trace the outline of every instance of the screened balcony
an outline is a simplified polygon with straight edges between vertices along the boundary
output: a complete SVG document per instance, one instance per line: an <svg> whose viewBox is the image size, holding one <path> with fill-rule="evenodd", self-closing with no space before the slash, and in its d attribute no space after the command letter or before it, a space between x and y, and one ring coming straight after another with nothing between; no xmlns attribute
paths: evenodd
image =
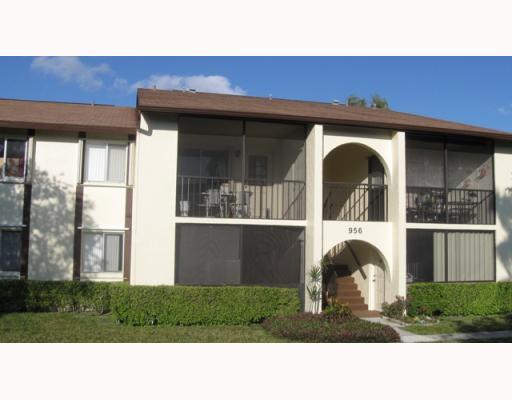
<svg viewBox="0 0 512 400"><path fill-rule="evenodd" d="M176 215L183 217L230 218L305 220L305 157L304 150L305 128L301 125L191 117L181 117L179 124L179 142Z"/></svg>
<svg viewBox="0 0 512 400"><path fill-rule="evenodd" d="M410 136L407 140L406 158L407 162L407 193L406 204L407 222L428 223L473 224L495 224L495 204L492 143L487 141L466 140L437 137Z"/></svg>
<svg viewBox="0 0 512 400"><path fill-rule="evenodd" d="M339 147L331 152L324 161L323 208L323 220L351 221L387 221L388 197L385 170L378 157L368 148L355 144L348 144Z"/></svg>

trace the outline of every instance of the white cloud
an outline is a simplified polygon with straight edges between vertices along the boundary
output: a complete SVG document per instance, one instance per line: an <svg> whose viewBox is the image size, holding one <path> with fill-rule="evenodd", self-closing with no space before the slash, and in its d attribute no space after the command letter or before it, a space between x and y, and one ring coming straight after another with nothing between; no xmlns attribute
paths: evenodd
<svg viewBox="0 0 512 400"><path fill-rule="evenodd" d="M219 93L226 94L244 95L247 92L238 86L234 86L226 77L218 75L199 75L185 76L164 74L166 75L152 75L145 79L129 84L125 79L116 79L114 85L117 89L124 87L130 91L134 91L138 88L154 88L167 90L178 89L176 90L194 89L199 92Z"/></svg>
<svg viewBox="0 0 512 400"><path fill-rule="evenodd" d="M498 112L503 115L512 115L512 104L510 104L507 106L498 108Z"/></svg>
<svg viewBox="0 0 512 400"><path fill-rule="evenodd" d="M65 82L70 82L78 84L81 89L88 90L99 90L103 85L103 81L100 76L113 73L108 64L88 65L81 61L79 57L36 57L31 64L31 68L41 72L58 78Z"/></svg>

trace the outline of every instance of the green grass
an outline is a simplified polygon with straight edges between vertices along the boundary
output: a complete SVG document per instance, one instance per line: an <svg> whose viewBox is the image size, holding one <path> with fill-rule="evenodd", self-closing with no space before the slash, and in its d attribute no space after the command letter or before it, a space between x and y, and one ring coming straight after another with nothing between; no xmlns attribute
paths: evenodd
<svg viewBox="0 0 512 400"><path fill-rule="evenodd" d="M493 331L512 330L512 314L505 315L474 316L452 317L441 317L439 323L431 325L411 325L404 328L404 329L413 333L423 335L444 334L485 331Z"/></svg>
<svg viewBox="0 0 512 400"><path fill-rule="evenodd" d="M260 325L240 326L149 326L139 327L117 324L110 315L99 316L94 314L82 313L12 313L10 314L0 314L0 342L58 343L109 342L134 343L177 342L186 343L225 343L229 342L256 343L282 342L284 341L269 334Z"/></svg>

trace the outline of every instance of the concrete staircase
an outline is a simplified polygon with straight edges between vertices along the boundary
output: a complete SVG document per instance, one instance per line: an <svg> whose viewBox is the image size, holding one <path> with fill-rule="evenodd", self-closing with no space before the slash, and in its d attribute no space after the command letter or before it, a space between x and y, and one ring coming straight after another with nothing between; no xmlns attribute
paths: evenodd
<svg viewBox="0 0 512 400"><path fill-rule="evenodd" d="M341 303L348 304L355 316L362 318L363 317L376 317L380 316L380 313L376 311L372 311L368 310L368 305L365 303L360 291L357 286L353 277L349 275L336 278L336 300Z"/></svg>

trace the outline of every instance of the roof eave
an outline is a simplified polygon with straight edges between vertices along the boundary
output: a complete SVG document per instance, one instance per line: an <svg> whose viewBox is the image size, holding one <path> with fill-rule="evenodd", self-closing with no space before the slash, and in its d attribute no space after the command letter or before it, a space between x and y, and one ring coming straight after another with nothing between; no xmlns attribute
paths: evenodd
<svg viewBox="0 0 512 400"><path fill-rule="evenodd" d="M424 127L416 125L400 124L343 119L336 119L317 117L312 117L282 114L269 113L246 112L223 110L214 110L190 108L168 107L142 106L138 105L138 111L143 112L174 113L195 115L212 116L221 116L239 118L247 118L294 121L314 124L315 123L334 125L340 125L375 128L388 129L396 131L404 131L427 132L451 134L463 135L479 137L484 137L503 140L512 141L512 135L506 133L482 131L475 131L459 129L453 129L429 127Z"/></svg>
<svg viewBox="0 0 512 400"><path fill-rule="evenodd" d="M8 121L0 120L0 126L5 128L28 129L60 131L71 131L82 132L99 133L122 134L136 134L137 128L90 125L65 124L57 123L32 122Z"/></svg>

